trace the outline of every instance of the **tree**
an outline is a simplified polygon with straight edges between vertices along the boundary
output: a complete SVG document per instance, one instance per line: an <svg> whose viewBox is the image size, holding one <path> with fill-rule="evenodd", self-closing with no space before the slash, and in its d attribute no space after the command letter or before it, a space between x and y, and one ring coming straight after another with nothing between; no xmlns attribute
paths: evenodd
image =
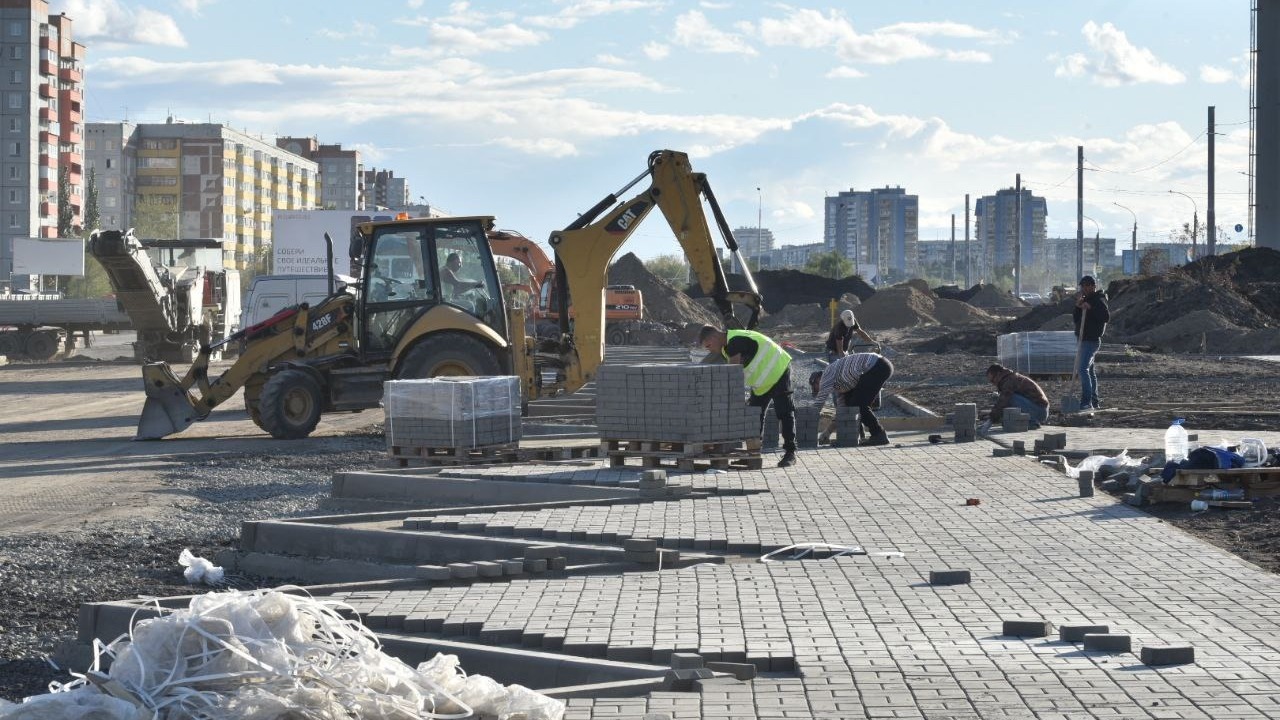
<svg viewBox="0 0 1280 720"><path fill-rule="evenodd" d="M665 254L653 258L643 263L649 272L666 281L677 288L684 289L688 284L688 275L689 269L688 265L680 256L672 254Z"/></svg>
<svg viewBox="0 0 1280 720"><path fill-rule="evenodd" d="M100 220L100 213L98 205L98 193L96 183L96 172L95 168L90 168L87 180L84 213L82 226L84 229L83 234L88 235L98 228Z"/></svg>
<svg viewBox="0 0 1280 720"><path fill-rule="evenodd" d="M833 279L839 279L853 274L854 268L852 261L837 252L831 252L819 253L811 255L806 263L804 270L809 273Z"/></svg>
<svg viewBox="0 0 1280 720"><path fill-rule="evenodd" d="M71 188L69 180L69 172L65 164L59 167L58 186L57 210L58 226L58 236L63 238L72 237L72 229L75 218L75 213L71 201Z"/></svg>
<svg viewBox="0 0 1280 720"><path fill-rule="evenodd" d="M138 195L135 202L132 223L136 236L141 239L178 239L178 210L172 195Z"/></svg>

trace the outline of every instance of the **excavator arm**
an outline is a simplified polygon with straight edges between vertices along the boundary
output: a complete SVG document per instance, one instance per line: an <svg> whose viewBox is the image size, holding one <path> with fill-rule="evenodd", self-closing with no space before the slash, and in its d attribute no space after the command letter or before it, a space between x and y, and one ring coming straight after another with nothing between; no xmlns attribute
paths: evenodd
<svg viewBox="0 0 1280 720"><path fill-rule="evenodd" d="M710 207L717 227L731 253L738 254L738 247L704 174L693 172L686 154L664 149L650 154L648 168L616 193L610 194L562 231L552 233L549 243L554 250L560 308L574 303L575 317L571 320L566 312L560 314L561 334L559 353L565 391L573 392L592 379L603 358L607 272L615 254L655 206L660 209L681 246L703 292L715 302L727 328L755 328L761 307L761 297L746 264L741 262L749 289L730 291L702 203ZM619 197L646 178L651 180L649 187L630 199L619 203ZM733 305L742 304L751 312L745 323L736 316Z"/></svg>

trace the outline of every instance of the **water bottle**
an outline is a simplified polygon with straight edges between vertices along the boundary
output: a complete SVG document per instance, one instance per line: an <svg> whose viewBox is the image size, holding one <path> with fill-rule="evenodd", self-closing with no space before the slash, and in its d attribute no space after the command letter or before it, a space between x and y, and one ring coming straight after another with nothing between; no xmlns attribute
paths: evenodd
<svg viewBox="0 0 1280 720"><path fill-rule="evenodd" d="M1244 498L1244 490L1241 488L1213 488L1201 491L1198 495L1199 498L1211 501L1234 500L1239 500Z"/></svg>
<svg viewBox="0 0 1280 720"><path fill-rule="evenodd" d="M1187 459L1189 453L1188 444L1188 433L1183 424L1184 418L1176 418L1167 430L1164 437L1166 462L1177 462Z"/></svg>

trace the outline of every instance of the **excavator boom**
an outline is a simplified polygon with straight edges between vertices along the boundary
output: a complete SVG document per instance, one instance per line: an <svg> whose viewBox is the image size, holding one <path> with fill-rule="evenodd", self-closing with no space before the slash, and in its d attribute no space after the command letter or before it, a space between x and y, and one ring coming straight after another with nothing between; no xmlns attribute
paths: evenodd
<svg viewBox="0 0 1280 720"><path fill-rule="evenodd" d="M610 194L568 227L551 235L550 243L555 252L559 307L566 307L574 300L575 318L561 314L561 358L564 364L564 390L572 392L591 380L604 355L605 292L608 268L616 252L655 207L660 209L681 246L703 292L713 300L729 328L756 327L762 300L745 262L741 263L749 288L731 292L719 258L703 204L711 208L716 225L729 250L737 255L738 247L704 174L693 173L686 153L662 149L651 154L647 169L616 193ZM651 180L650 186L631 199L619 203L619 197L647 177ZM733 305L743 304L751 313L745 322L737 317Z"/></svg>

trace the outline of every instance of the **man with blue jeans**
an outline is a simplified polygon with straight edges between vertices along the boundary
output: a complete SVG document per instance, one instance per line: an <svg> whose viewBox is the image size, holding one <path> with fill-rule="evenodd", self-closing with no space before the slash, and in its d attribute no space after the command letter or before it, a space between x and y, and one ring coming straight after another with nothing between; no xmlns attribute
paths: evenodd
<svg viewBox="0 0 1280 720"><path fill-rule="evenodd" d="M1029 415L1030 425L1033 430L1047 420L1049 402L1041 387L1033 380L997 363L989 366L986 373L988 381L997 388L999 395L989 414L989 424L1001 423L1005 409L1014 408Z"/></svg>
<svg viewBox="0 0 1280 720"><path fill-rule="evenodd" d="M1079 284L1079 292L1073 314L1075 331L1079 344L1079 356L1077 368L1081 381L1081 393L1080 400L1081 410L1100 409L1101 405L1098 394L1098 387L1094 361L1109 319L1109 311L1104 294L1097 289L1095 279L1090 276L1083 276Z"/></svg>

